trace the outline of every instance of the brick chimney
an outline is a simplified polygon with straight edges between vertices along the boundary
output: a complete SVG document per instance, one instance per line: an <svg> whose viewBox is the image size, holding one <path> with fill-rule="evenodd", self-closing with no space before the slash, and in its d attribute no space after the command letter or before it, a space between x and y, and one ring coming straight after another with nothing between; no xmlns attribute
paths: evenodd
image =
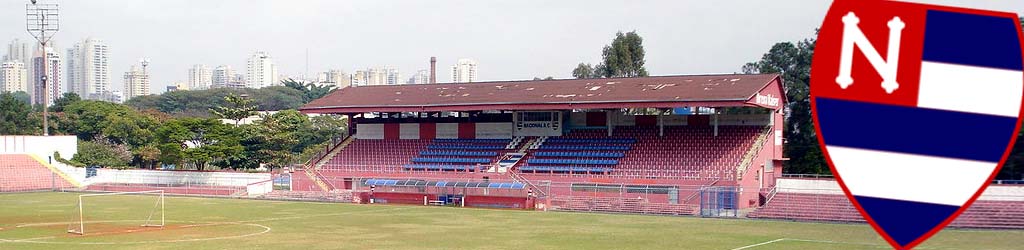
<svg viewBox="0 0 1024 250"><path fill-rule="evenodd" d="M436 83L436 57L431 57L430 60L430 76L429 83L433 84Z"/></svg>

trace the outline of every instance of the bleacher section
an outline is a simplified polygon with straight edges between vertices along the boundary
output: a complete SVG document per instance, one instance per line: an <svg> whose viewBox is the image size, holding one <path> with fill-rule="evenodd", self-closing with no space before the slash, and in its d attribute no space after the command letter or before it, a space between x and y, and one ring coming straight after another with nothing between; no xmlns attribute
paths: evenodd
<svg viewBox="0 0 1024 250"><path fill-rule="evenodd" d="M716 137L712 127L686 126L682 127L665 127L663 136L659 136L659 129L655 127L617 127L609 138L606 130L575 130L562 138L550 138L530 155L523 166L517 168L521 173L532 174L542 173L609 174L628 177L665 176L685 177L690 176L733 176L743 157L754 143L763 127L757 126L720 126Z"/></svg>
<svg viewBox="0 0 1024 250"><path fill-rule="evenodd" d="M843 195L827 194L787 193L780 192L764 207L751 212L748 217L755 218L778 219L809 221L859 222L864 222L864 220L849 200ZM1024 210L1019 209L1024 207L1024 202L1013 201L978 200L959 217L950 224L951 227L978 228L1024 229Z"/></svg>
<svg viewBox="0 0 1024 250"><path fill-rule="evenodd" d="M427 145L431 144L431 140L387 140L365 139L357 139L327 162L322 168L325 169L347 169L360 166L401 166L406 164L410 164L410 159L416 156L426 149Z"/></svg>
<svg viewBox="0 0 1024 250"><path fill-rule="evenodd" d="M509 151L505 147L513 141L509 139L443 139L421 140L393 140L357 139L324 165L322 169L331 170L343 170L356 169L366 166L383 167L392 167L407 171L444 171L467 172L480 171L489 168L500 156Z"/></svg>
<svg viewBox="0 0 1024 250"><path fill-rule="evenodd" d="M42 190L57 190L74 187L70 183L58 175L54 173L48 168L28 155L20 154L0 154L0 192L12 192Z"/></svg>

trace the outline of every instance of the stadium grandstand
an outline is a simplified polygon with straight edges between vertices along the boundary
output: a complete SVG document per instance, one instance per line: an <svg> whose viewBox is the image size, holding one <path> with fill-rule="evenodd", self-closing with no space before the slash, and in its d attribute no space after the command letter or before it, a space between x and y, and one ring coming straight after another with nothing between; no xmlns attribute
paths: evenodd
<svg viewBox="0 0 1024 250"><path fill-rule="evenodd" d="M527 207L558 210L698 214L703 199L707 209L730 211L758 206L781 172L783 157L783 83L778 75L727 75L670 76L627 78L492 82L455 84L347 87L300 108L305 113L347 115L349 119L349 136L310 163L295 190L316 191L353 190L376 202L422 203L425 195L428 202L464 199L468 202L483 200L481 206L515 208ZM498 188L497 183L523 183L483 192L472 183ZM371 182L367 180L389 180L393 182ZM746 111L729 113L725 109Z"/></svg>
<svg viewBox="0 0 1024 250"><path fill-rule="evenodd" d="M174 195L377 204L438 205L509 209L702 216L852 223L864 222L831 177L784 175L783 135L785 114L784 83L778 75L713 75L677 76L348 87L301 107L303 113L349 116L347 131L304 164L267 173L89 168L72 167L51 156L76 154L76 136L0 136L0 171L8 174L0 175L0 193L41 191L144 192L155 190ZM1024 229L1024 185L999 184L991 186L978 201L950 226L969 228Z"/></svg>

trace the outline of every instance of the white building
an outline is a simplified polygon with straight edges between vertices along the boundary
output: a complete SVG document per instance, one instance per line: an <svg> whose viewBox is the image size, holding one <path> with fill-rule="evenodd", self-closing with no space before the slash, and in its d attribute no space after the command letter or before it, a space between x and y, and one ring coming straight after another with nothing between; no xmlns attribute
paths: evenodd
<svg viewBox="0 0 1024 250"><path fill-rule="evenodd" d="M113 89L111 85L109 62L109 47L102 41L97 39L89 38L84 41L76 44L69 50L66 58L67 66L67 78L66 85L70 92L76 93L83 99L114 101Z"/></svg>
<svg viewBox="0 0 1024 250"><path fill-rule="evenodd" d="M132 65L129 71L124 73L124 85L123 100L129 100L135 97L150 95L150 78L147 71L148 61L142 60L141 65Z"/></svg>
<svg viewBox="0 0 1024 250"><path fill-rule="evenodd" d="M330 70L321 74L323 79L318 79L321 84L335 86L340 89L346 87L351 86L352 82L350 76L341 70Z"/></svg>
<svg viewBox="0 0 1024 250"><path fill-rule="evenodd" d="M453 83L460 83L477 82L477 62L471 59L459 59L457 63L451 67L451 74Z"/></svg>
<svg viewBox="0 0 1024 250"><path fill-rule="evenodd" d="M24 63L17 61L5 61L0 64L0 91L9 92L13 92L22 91L29 92L28 85L28 74Z"/></svg>
<svg viewBox="0 0 1024 250"><path fill-rule="evenodd" d="M187 84L185 89L192 90L202 90L209 89L213 86L213 81L212 77L213 73L209 67L205 65L201 64L196 64L191 67L188 71Z"/></svg>
<svg viewBox="0 0 1024 250"><path fill-rule="evenodd" d="M24 76L27 82L25 86L26 88L31 89L32 80L31 79L34 74L32 64L33 66L33 61L32 56L34 52L30 51L30 43L16 38L9 43L6 48L6 52L0 62L14 61L23 63L27 70L27 74Z"/></svg>
<svg viewBox="0 0 1024 250"><path fill-rule="evenodd" d="M228 87L230 82L232 82L235 74L233 70L230 66L226 65L220 65L213 70L211 76L212 88L223 88Z"/></svg>
<svg viewBox="0 0 1024 250"><path fill-rule="evenodd" d="M2 61L18 61L23 63L28 64L30 59L31 55L28 49L29 47L27 43L23 42L19 39L15 39L8 44L7 49Z"/></svg>
<svg viewBox="0 0 1024 250"><path fill-rule="evenodd" d="M365 70L357 70L350 78L350 82L351 86L364 86L387 85L396 85L403 84L402 77L398 68L388 65L389 66L377 67L372 67Z"/></svg>
<svg viewBox="0 0 1024 250"><path fill-rule="evenodd" d="M427 70L420 70L410 78L407 83L412 84L425 84L429 83L429 71Z"/></svg>
<svg viewBox="0 0 1024 250"><path fill-rule="evenodd" d="M249 58L247 62L247 69L245 77L245 83L246 87L256 89L270 86L279 85L277 68L272 59L266 52L261 51L257 51L254 55Z"/></svg>
<svg viewBox="0 0 1024 250"><path fill-rule="evenodd" d="M383 72L385 75L385 85L399 85L403 83L401 74L398 68L389 65L383 66Z"/></svg>
<svg viewBox="0 0 1024 250"><path fill-rule="evenodd" d="M47 105L52 105L56 99L60 98L63 92L65 82L62 76L62 60L57 50L52 47L47 47L46 50L47 71L46 76L47 80L46 85L47 90L43 89L42 75L43 69L43 59L41 50L37 50L33 58L32 68L34 73L29 81L32 90L31 93L32 104L41 104L44 99L44 91L46 94Z"/></svg>

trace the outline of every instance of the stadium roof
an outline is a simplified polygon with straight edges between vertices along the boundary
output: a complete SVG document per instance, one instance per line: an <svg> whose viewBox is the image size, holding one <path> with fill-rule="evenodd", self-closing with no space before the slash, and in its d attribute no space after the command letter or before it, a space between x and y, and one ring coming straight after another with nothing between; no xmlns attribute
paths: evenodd
<svg viewBox="0 0 1024 250"><path fill-rule="evenodd" d="M346 87L305 105L299 109L306 113L414 112L497 110L555 110L578 109L648 108L668 108L689 106L714 107L748 106L778 109L784 101L781 76L774 74L743 75L739 74L718 75L664 76L629 78L612 78L461 83ZM759 93L775 98L773 102L759 102L757 97Z"/></svg>

